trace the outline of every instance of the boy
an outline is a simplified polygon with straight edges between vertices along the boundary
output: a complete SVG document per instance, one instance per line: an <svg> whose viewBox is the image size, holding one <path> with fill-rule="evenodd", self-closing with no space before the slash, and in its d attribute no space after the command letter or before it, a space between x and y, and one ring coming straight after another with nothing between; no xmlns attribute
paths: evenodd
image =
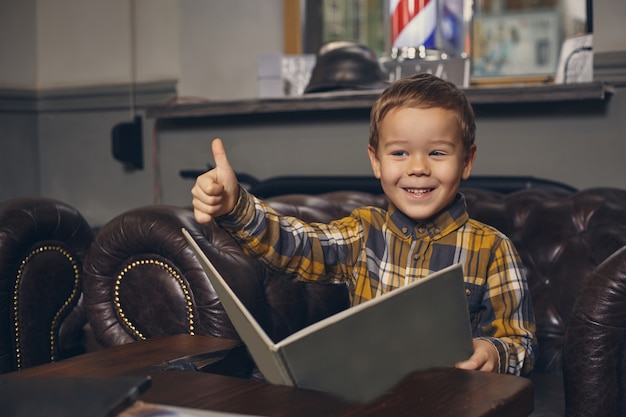
<svg viewBox="0 0 626 417"><path fill-rule="evenodd" d="M282 217L239 186L234 172L228 162L221 139L214 140L212 146L216 167L198 178L192 190L195 219L202 224L214 219L233 236L247 253L264 261L273 268L296 274L303 280L342 281L349 283L353 305L368 300L455 263L463 263L475 351L470 358L457 364L457 368L525 375L532 370L536 350L534 317L527 284L519 257L511 241L498 230L468 218L464 197L458 191L461 180L469 178L476 155L474 113L463 92L451 83L427 74L417 74L394 82L381 95L372 108L368 152L373 171L389 201L388 211L370 207L357 209L348 217L326 224L307 224L291 217Z"/></svg>

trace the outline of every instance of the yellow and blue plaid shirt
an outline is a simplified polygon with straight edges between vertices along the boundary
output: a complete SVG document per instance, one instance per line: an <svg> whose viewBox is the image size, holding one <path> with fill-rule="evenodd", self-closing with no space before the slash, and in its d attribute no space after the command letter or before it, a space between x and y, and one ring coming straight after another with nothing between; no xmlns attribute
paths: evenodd
<svg viewBox="0 0 626 417"><path fill-rule="evenodd" d="M500 357L500 372L518 375L529 374L534 364L536 348L534 315L528 287L519 256L511 241L496 229L469 218L464 197L459 193L450 208L426 222L417 222L390 205L388 210L372 207L357 208L349 216L327 224L303 222L293 217L281 216L260 200L241 189L238 201L232 212L217 219L220 225L229 232L248 254L262 260L271 268L306 280L349 283L352 305L361 303L456 263L463 264L467 299L474 337L488 340L498 349Z"/></svg>

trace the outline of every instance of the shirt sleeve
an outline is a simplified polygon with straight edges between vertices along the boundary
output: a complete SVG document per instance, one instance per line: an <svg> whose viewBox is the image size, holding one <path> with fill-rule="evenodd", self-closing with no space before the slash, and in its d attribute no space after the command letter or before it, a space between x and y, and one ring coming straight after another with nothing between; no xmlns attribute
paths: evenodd
<svg viewBox="0 0 626 417"><path fill-rule="evenodd" d="M486 308L482 325L484 337L480 337L489 341L495 346L499 353L500 372L518 375L527 375L532 370L535 360L537 343L535 336L536 325L528 286L519 256L511 241L507 238L503 238L495 250L489 271L487 285L488 289L485 293L483 304Z"/></svg>
<svg viewBox="0 0 626 417"><path fill-rule="evenodd" d="M294 217L282 216L261 200L241 188L238 200L231 213L215 219L221 226L229 232L247 254L261 260L271 269L293 275L302 280L327 281L346 281L351 274L351 270L362 234L359 220L353 217L348 217L327 224L317 223L306 223Z"/></svg>

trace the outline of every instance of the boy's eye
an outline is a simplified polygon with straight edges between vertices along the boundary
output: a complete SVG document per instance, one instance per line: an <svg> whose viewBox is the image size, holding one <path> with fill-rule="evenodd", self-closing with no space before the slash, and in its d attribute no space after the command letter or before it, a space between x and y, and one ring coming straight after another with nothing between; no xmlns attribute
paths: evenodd
<svg viewBox="0 0 626 417"><path fill-rule="evenodd" d="M434 151L430 152L430 155L433 156L442 156L446 155L446 153L442 151Z"/></svg>
<svg viewBox="0 0 626 417"><path fill-rule="evenodd" d="M396 151L392 151L391 154L393 156L398 156L396 157L405 156L408 154L406 151L398 150Z"/></svg>

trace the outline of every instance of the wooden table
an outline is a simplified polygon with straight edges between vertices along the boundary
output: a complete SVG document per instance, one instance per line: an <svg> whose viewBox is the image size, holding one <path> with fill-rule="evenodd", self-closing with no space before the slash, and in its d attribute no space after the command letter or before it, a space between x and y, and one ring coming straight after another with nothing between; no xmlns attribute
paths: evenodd
<svg viewBox="0 0 626 417"><path fill-rule="evenodd" d="M179 335L146 340L86 354L58 362L21 370L7 375L23 377L101 377L127 375L151 375L152 387L139 398L146 402L235 413L268 416L427 416L445 417L450 416L476 417L483 416L527 416L533 409L533 387L529 379L519 377L447 368L439 368L411 373L386 394L367 404L357 404L317 391L274 385L261 381L203 372L166 370L168 363L179 358L215 352L231 352L237 350L238 342L203 336Z"/></svg>

